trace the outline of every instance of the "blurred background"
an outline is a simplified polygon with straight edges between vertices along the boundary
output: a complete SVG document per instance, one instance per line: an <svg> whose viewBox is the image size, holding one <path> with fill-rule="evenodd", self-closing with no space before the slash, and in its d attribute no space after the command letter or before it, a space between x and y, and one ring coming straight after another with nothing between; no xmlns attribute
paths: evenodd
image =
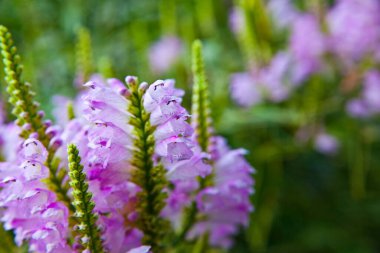
<svg viewBox="0 0 380 253"><path fill-rule="evenodd" d="M159 79L174 78L178 86L186 90L185 106L190 109L191 67L190 47L193 40L199 37L204 44L206 69L212 95L213 111L217 132L227 137L233 148L243 147L249 151L247 158L256 169L255 180L255 194L251 197L255 207L248 227L242 229L236 238L236 243L230 252L309 253L371 253L380 252L380 130L379 126L380 100L380 2L376 0L235 0L128 0L100 1L0 0L0 24L7 26L13 35L25 67L25 79L31 82L37 92L38 99L51 117L56 94L73 98L90 74L99 73L106 77L123 78L127 75L137 75L142 80L149 82Z"/></svg>

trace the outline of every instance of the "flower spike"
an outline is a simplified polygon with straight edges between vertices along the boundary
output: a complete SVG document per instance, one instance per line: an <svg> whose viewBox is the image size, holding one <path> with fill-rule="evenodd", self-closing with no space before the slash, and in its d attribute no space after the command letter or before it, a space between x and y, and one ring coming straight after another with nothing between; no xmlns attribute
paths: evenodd
<svg viewBox="0 0 380 253"><path fill-rule="evenodd" d="M92 195L89 191L86 176L83 171L83 167L81 164L81 158L79 155L79 151L74 144L70 144L67 151L68 153L70 184L73 190L74 205L76 210L75 214L74 214L77 219L78 224L76 226L81 236L81 243L85 250L88 250L93 253L100 253L104 252L101 237L101 231L96 223L98 218L94 211L95 204L92 200Z"/></svg>
<svg viewBox="0 0 380 253"><path fill-rule="evenodd" d="M202 46L201 41L197 40L193 42L192 53L192 67L194 83L193 85L192 106L192 123L195 130L195 137L201 147L203 151L212 151L212 143L211 139L214 132L212 123L209 94L208 89L208 84L205 73L204 68L203 56L202 51Z"/></svg>
<svg viewBox="0 0 380 253"><path fill-rule="evenodd" d="M78 85L82 85L85 82L89 80L90 76L93 72L92 50L91 43L91 39L90 32L85 28L83 27L78 30L77 35L76 55L77 73L77 77Z"/></svg>
<svg viewBox="0 0 380 253"><path fill-rule="evenodd" d="M73 210L71 203L71 201L67 195L68 187L61 185L66 174L64 169L59 170L60 160L54 155L56 150L61 144L61 140L52 135L53 128L48 127L48 125L43 122L44 112L39 110L39 103L34 100L34 93L31 88L31 85L22 80L22 66L20 63L20 57L17 53L17 49L13 44L11 34L6 27L0 25L0 47L4 65L5 73L5 79L8 85L7 87L7 91L9 95L9 101L13 107L12 113L17 117L16 123L22 129L20 136L25 139L26 139L33 135L37 135L37 138L49 152L46 164L50 172L49 180L47 180L47 186L56 193L60 200L64 201L69 208Z"/></svg>
<svg viewBox="0 0 380 253"><path fill-rule="evenodd" d="M214 153L214 130L212 124L211 112L208 88L208 84L205 73L202 50L202 46L201 41L197 40L193 42L192 51L192 65L193 79L192 110L192 124L195 132L194 136L200 147L205 152ZM194 200L187 210L184 217L181 232L180 232L177 240L181 240L185 239L187 235L198 219L198 208L196 203ZM200 187L197 192L202 190L207 186L212 184L212 174L210 174L205 177L199 179ZM207 237L207 234L200 237L198 243L206 239L202 237Z"/></svg>
<svg viewBox="0 0 380 253"><path fill-rule="evenodd" d="M28 138L31 133L35 132L39 134L41 142L46 146L49 144L49 140L46 138L45 133L46 128L42 122L42 118L38 111L39 104L33 100L34 93L31 89L30 84L26 83L22 80L22 73L23 67L20 62L20 57L17 53L17 48L13 45L13 41L10 33L6 27L0 25L0 47L4 65L5 75L5 79L8 85L6 90L9 94L9 101L13 106L12 114L17 118L16 124L22 128L21 136L24 138Z"/></svg>
<svg viewBox="0 0 380 253"><path fill-rule="evenodd" d="M146 83L138 84L137 78L133 77L127 77L126 80L130 95L128 97L130 104L128 110L131 115L130 122L134 129L133 130L134 139L133 144L133 157L130 164L135 168L132 174L132 181L142 188L139 194L139 200L137 204L137 210L139 214L137 225L144 233L143 243L151 245L153 252L161 252L160 242L166 231L167 221L160 217L160 213L165 206L166 193L163 190L167 183L165 177L166 172L162 165L155 165L153 158L155 144L154 133L156 128L150 124L150 113L147 112L143 104L143 97L148 86Z"/></svg>

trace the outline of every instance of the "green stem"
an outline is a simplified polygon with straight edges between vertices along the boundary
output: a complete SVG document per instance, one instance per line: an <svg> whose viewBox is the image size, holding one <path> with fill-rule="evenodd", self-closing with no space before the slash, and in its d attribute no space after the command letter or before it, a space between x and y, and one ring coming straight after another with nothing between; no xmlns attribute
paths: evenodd
<svg viewBox="0 0 380 253"><path fill-rule="evenodd" d="M358 142L354 143L353 142L354 148L354 153L352 157L356 158L352 161L351 173L350 177L351 191L351 195L353 199L357 200L361 199L366 196L365 195L365 175L367 146L362 136L359 136Z"/></svg>
<svg viewBox="0 0 380 253"><path fill-rule="evenodd" d="M207 233L198 238L198 239L192 251L192 253L206 253L209 247L208 243L209 237Z"/></svg>
<svg viewBox="0 0 380 253"><path fill-rule="evenodd" d="M273 221L277 210L278 204L278 196L280 192L280 183L282 176L282 166L279 164L272 164L274 165L269 172L266 181L269 182L269 181L273 182L267 185L267 190L262 204L258 206L256 211L252 218L251 217L252 224L248 231L247 236L247 240L250 244L250 248L255 252L265 252Z"/></svg>

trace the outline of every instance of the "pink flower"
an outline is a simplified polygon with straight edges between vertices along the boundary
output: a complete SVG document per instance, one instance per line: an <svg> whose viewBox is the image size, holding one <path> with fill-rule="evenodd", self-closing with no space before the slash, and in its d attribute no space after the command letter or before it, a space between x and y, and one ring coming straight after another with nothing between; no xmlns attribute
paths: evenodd
<svg viewBox="0 0 380 253"><path fill-rule="evenodd" d="M244 149L230 150L224 139L220 137L216 137L216 153L213 158L214 164L214 169L213 186L207 187L198 194L197 199L197 206L200 213L205 216L205 220L197 223L193 228L188 235L190 239L208 232L209 234L209 241L211 245L227 248L231 246L232 242L231 238L238 230L240 226L248 226L249 214L253 209L250 200L250 196L253 192L252 187L254 182L251 176L254 170L242 156L247 153Z"/></svg>
<svg viewBox="0 0 380 253"><path fill-rule="evenodd" d="M140 246L140 247L129 250L127 253L149 253L150 247L148 246Z"/></svg>
<svg viewBox="0 0 380 253"><path fill-rule="evenodd" d="M137 200L136 195L140 188L130 181L132 167L130 165L132 141L135 137L132 131L133 129L129 122L131 116L127 111L130 101L126 98L129 94L122 83L114 78L104 83L90 82L85 85L90 88L87 94L82 97L87 106L84 115L91 125L87 130L88 145L81 151L84 155L85 169L88 176L90 189L94 194L94 200L96 204L96 210L99 214L101 224L104 228L105 246L112 252L121 252L127 244L130 248L140 246L141 232L131 226L136 217L135 205ZM150 114L150 123L157 128L154 134L156 144L155 149L155 162L161 162L168 171L167 176L176 186L173 190L168 190L170 198L174 201L175 195L182 194L184 198L188 198L191 193L187 191L182 191L182 185L189 181L196 181L198 175L204 176L210 173L211 167L203 161L208 156L201 152L191 138L193 131L192 127L187 123L188 113L181 105L183 91L174 88L174 82L170 80L163 81L159 80L148 87L143 98L143 105ZM182 202L170 209L166 213L177 214L189 202ZM128 81L135 77L127 77Z"/></svg>
<svg viewBox="0 0 380 253"><path fill-rule="evenodd" d="M314 15L310 14L305 14L297 17L293 25L292 32L290 40L290 51L293 56L295 60L296 65L294 71L294 79L296 83L300 82L306 78L310 74L314 73L320 69L322 65L322 57L326 49L326 41L325 37L322 33L319 23L317 19Z"/></svg>
<svg viewBox="0 0 380 253"><path fill-rule="evenodd" d="M279 28L284 28L290 26L291 26L296 19L299 14L292 4L292 1L288 0L271 0L268 5L268 9L276 24Z"/></svg>
<svg viewBox="0 0 380 253"><path fill-rule="evenodd" d="M17 244L21 245L24 240L28 240L31 251L44 252L73 252L67 244L68 230L68 210L65 205L57 201L56 195L48 189L46 185L40 181L48 177L49 171L44 164L47 157L47 151L39 141L35 139L28 139L23 143L18 155L18 160L14 162L1 163L0 168L0 175L2 191L0 193L0 206L5 208L2 219L6 229L14 229L16 237L15 238Z"/></svg>
<svg viewBox="0 0 380 253"><path fill-rule="evenodd" d="M315 148L320 152L326 154L335 154L337 151L339 147L339 143L337 139L333 136L326 133L321 133L319 134L318 134L315 140Z"/></svg>
<svg viewBox="0 0 380 253"><path fill-rule="evenodd" d="M341 57L346 64L350 64L361 59L366 54L374 52L378 48L380 41L380 18L379 14L380 10L380 3L376 0L339 0L333 8L328 12L327 22L331 36L330 37L330 43L331 50Z"/></svg>
<svg viewBox="0 0 380 253"><path fill-rule="evenodd" d="M364 77L364 81L362 93L360 98L352 99L347 105L347 110L350 115L354 117L361 118L365 118L371 116L375 114L380 113L380 100L378 95L380 92L380 73L376 70L369 70Z"/></svg>
<svg viewBox="0 0 380 253"><path fill-rule="evenodd" d="M243 72L241 73L232 74L230 88L231 89L232 97L236 103L242 106L246 107L250 107L257 104L262 103L263 97L260 77L258 73Z"/></svg>
<svg viewBox="0 0 380 253"><path fill-rule="evenodd" d="M239 8L236 7L232 9L229 15L229 25L231 29L235 34L239 34L243 32L244 31L245 23L243 11Z"/></svg>
<svg viewBox="0 0 380 253"><path fill-rule="evenodd" d="M89 122L90 126L85 130L87 133L87 146L82 148L82 152L84 155L85 171L88 177L90 190L93 194L96 207L95 211L99 214L99 220L100 224L104 229L104 245L110 252L114 253L125 252L126 249L139 246L142 236L141 232L131 226L136 212L134 208L136 200L136 194L139 190L137 186L130 182L130 171L131 167L129 161L131 157L131 153L130 148L132 144L131 133L131 126L128 124L130 115L127 111L128 106L128 102L125 96L125 90L121 89L120 84L124 86L119 80L111 79L104 83L91 81L85 85L90 88L87 93L82 97L87 107L84 112L84 115ZM83 151L87 148L89 151Z"/></svg>
<svg viewBox="0 0 380 253"><path fill-rule="evenodd" d="M152 46L149 51L149 58L151 69L156 73L163 73L167 71L175 64L179 57L181 53L182 49L182 44L180 40L176 37L172 36L162 38L154 44Z"/></svg>
<svg viewBox="0 0 380 253"><path fill-rule="evenodd" d="M174 88L174 80L166 80L164 81L158 80L147 89L144 99L144 106L147 111L151 113L151 124L158 127L155 134L156 142L156 154L161 160L168 172L169 180L180 180L195 179L197 175L205 176L211 172L211 167L203 162L203 158L207 158L206 154L202 153L197 145L191 138L193 131L192 127L187 123L188 113L181 105L183 91Z"/></svg>

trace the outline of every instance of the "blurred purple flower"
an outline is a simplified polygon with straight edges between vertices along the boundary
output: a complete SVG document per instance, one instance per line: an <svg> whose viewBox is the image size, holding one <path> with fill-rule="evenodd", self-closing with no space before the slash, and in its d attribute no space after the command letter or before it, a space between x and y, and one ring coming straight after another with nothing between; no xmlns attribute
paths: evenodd
<svg viewBox="0 0 380 253"><path fill-rule="evenodd" d="M329 134L322 132L317 135L315 139L315 149L322 153L327 154L333 155L334 154L338 151L339 145L339 143L337 139L333 136Z"/></svg>
<svg viewBox="0 0 380 253"><path fill-rule="evenodd" d="M294 60L291 54L287 52L280 52L274 56L269 65L258 70L233 74L231 78L231 91L232 97L237 104L245 107L249 107L261 103L265 98L276 103L286 100L289 96L291 91L300 84L295 76L295 67Z"/></svg>
<svg viewBox="0 0 380 253"><path fill-rule="evenodd" d="M326 41L324 36L321 31L319 23L317 19L314 15L310 14L304 14L299 16L298 16L293 25L292 30L292 34L290 40L290 51L293 56L295 61L294 72L294 81L298 83L303 81L310 74L314 73L320 69L322 65L322 60L321 58L326 49Z"/></svg>
<svg viewBox="0 0 380 253"><path fill-rule="evenodd" d="M242 33L244 28L244 17L243 13L241 9L237 7L235 7L230 11L229 18L229 26L233 33L238 34Z"/></svg>
<svg viewBox="0 0 380 253"><path fill-rule="evenodd" d="M127 252L125 253L149 253L150 247L148 246L141 246L130 250Z"/></svg>
<svg viewBox="0 0 380 253"><path fill-rule="evenodd" d="M291 90L295 86L291 79L292 79L291 66L292 60L291 62L291 57L288 53L280 52L273 58L269 66L265 68L261 71L261 81L263 86L266 90L266 92L270 100L274 102L279 102L283 101L287 99Z"/></svg>
<svg viewBox="0 0 380 253"><path fill-rule="evenodd" d="M298 16L293 25L292 34L290 40L290 52L294 58L295 61L294 72L293 74L295 83L300 83L309 75L314 73L320 69L322 65L322 60L321 58L326 49L326 43L324 35L322 34L320 26L318 20L314 15L310 14L305 14Z"/></svg>
<svg viewBox="0 0 380 253"><path fill-rule="evenodd" d="M330 48L336 53L348 64L361 59L364 55L373 52L379 47L380 39L380 2L377 0L339 0L335 6L328 12L327 21L329 27L329 31L331 35Z"/></svg>
<svg viewBox="0 0 380 253"><path fill-rule="evenodd" d="M352 100L351 100L347 103L346 108L347 113L351 115L352 117L361 118L365 118L369 116L370 114L369 108L368 107L365 102L361 99L354 99Z"/></svg>
<svg viewBox="0 0 380 253"><path fill-rule="evenodd" d="M236 73L231 76L230 86L232 97L237 104L244 107L249 107L261 103L263 99L262 89L260 81L259 73L243 72L241 73Z"/></svg>
<svg viewBox="0 0 380 253"><path fill-rule="evenodd" d="M354 99L350 101L347 105L346 109L349 114L354 117L360 118L364 118L370 116L374 114L380 113L380 72L376 70L370 70L365 74L364 79L362 94L360 98Z"/></svg>
<svg viewBox="0 0 380 253"><path fill-rule="evenodd" d="M67 108L68 104L72 101L70 99L64 96L58 95L54 95L52 99L52 102L54 106L52 112L56 121L58 125L63 126L67 124L69 120L68 117Z"/></svg>
<svg viewBox="0 0 380 253"><path fill-rule="evenodd" d="M363 94L363 98L366 103L372 112L376 113L380 112L380 72L376 71L377 70L373 70L366 73L364 80Z"/></svg>
<svg viewBox="0 0 380 253"><path fill-rule="evenodd" d="M149 51L149 58L150 66L153 72L160 74L165 72L169 70L173 65L178 60L182 50L182 43L179 38L172 36L168 36L162 38L158 41L152 45Z"/></svg>
<svg viewBox="0 0 380 253"><path fill-rule="evenodd" d="M280 28L284 28L290 26L296 19L299 14L292 4L292 1L288 0L271 0L268 5L268 9L276 25Z"/></svg>

